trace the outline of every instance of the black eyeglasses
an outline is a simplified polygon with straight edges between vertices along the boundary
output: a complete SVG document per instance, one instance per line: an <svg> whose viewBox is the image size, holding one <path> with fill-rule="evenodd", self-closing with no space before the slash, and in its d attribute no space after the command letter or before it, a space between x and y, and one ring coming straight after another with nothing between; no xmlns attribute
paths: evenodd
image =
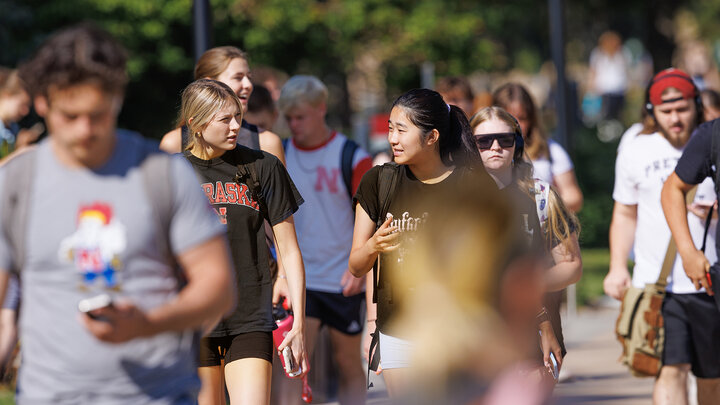
<svg viewBox="0 0 720 405"><path fill-rule="evenodd" d="M510 148L515 144L515 140L516 134L512 132L507 133L493 133L489 134L475 135L475 141L478 148L483 149L490 149L495 139L497 140L500 147L505 148Z"/></svg>

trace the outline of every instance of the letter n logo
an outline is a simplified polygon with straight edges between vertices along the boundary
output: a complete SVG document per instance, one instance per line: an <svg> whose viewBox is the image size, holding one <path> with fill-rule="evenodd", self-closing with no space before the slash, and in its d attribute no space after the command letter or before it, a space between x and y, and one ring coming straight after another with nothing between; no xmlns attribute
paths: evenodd
<svg viewBox="0 0 720 405"><path fill-rule="evenodd" d="M316 183L314 187L316 191L324 191L323 182L326 185L329 192L334 194L338 193L338 178L340 174L340 170L337 168L333 168L331 171L332 174L328 174L328 172L326 168L322 166L317 166L317 178Z"/></svg>

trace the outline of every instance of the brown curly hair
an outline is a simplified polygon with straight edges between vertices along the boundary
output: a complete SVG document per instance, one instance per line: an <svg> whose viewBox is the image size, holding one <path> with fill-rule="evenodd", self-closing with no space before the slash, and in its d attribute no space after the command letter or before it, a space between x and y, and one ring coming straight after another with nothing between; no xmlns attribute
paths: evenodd
<svg viewBox="0 0 720 405"><path fill-rule="evenodd" d="M47 96L49 88L63 89L80 84L89 83L96 84L109 93L123 93L128 81L126 70L127 54L123 46L105 31L93 25L84 23L59 31L46 40L31 59L20 65L18 72L26 87L32 96Z"/></svg>

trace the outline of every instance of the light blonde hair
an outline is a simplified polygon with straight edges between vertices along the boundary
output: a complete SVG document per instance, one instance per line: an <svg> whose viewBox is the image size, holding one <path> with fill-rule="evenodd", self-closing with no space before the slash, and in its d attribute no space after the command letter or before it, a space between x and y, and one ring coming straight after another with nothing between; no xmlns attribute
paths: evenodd
<svg viewBox="0 0 720 405"><path fill-rule="evenodd" d="M194 75L195 80L206 78L216 79L227 67L233 59L239 58L248 61L248 54L238 48L231 46L222 46L210 49L203 53L195 66Z"/></svg>
<svg viewBox="0 0 720 405"><path fill-rule="evenodd" d="M520 147L516 141L513 157L513 179L528 196L534 198L534 191L533 168L532 164L525 156L524 147ZM517 134L521 134L521 129L517 120L503 108L495 106L486 107L477 112L470 120L470 125L473 130L482 123L493 119L497 119L501 121L511 128L511 130Z"/></svg>
<svg viewBox="0 0 720 405"><path fill-rule="evenodd" d="M313 106L317 106L322 103L326 103L328 98L328 89L317 77L305 75L296 75L289 79L282 88L280 97L278 101L279 110L284 113L288 110L297 106L302 103L307 103Z"/></svg>
<svg viewBox="0 0 720 405"><path fill-rule="evenodd" d="M208 79L200 79L187 86L183 91L180 114L178 121L178 126L187 126L190 137L186 150L197 150L201 158L207 158L206 149L206 144L201 135L204 130L213 119L217 113L230 103L236 106L239 113L243 113L241 102L229 86L219 81Z"/></svg>
<svg viewBox="0 0 720 405"><path fill-rule="evenodd" d="M553 187L550 187L548 201L548 217L546 225L545 239L548 249L551 249L554 241L560 241L569 249L568 245L570 236L574 232L579 234L580 226L578 219L566 206ZM527 158L524 152L516 144L513 159L513 181L517 183L520 189L535 202L535 182L532 163ZM483 108L471 118L470 124L473 130L482 123L494 119L500 120L510 127L515 133L520 133L519 124L515 118L501 107L494 106Z"/></svg>

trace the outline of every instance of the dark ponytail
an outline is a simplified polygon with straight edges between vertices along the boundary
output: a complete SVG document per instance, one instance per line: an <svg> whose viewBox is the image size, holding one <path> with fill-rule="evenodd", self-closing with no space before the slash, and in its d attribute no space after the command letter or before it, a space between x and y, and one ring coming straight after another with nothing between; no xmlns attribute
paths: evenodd
<svg viewBox="0 0 720 405"><path fill-rule="evenodd" d="M473 135L465 114L460 108L446 104L441 95L433 90L425 89L413 89L403 94L393 103L392 107L400 107L404 109L410 121L423 131L423 136L427 137L433 129L437 129L439 133L439 151L441 160L445 166L463 166L472 165L481 160L475 144Z"/></svg>

